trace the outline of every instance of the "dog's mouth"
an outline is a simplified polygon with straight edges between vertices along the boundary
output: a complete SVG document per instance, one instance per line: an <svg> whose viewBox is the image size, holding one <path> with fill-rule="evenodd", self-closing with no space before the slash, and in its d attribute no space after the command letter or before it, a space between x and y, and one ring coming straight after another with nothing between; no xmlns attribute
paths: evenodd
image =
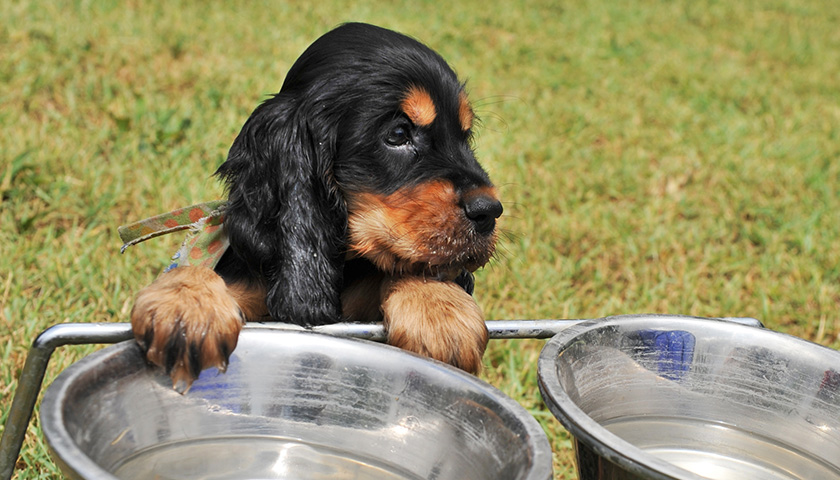
<svg viewBox="0 0 840 480"><path fill-rule="evenodd" d="M477 188L460 195L451 183L438 180L428 182L387 195L368 193L348 195L349 250L351 255L363 257L375 264L380 270L392 273L422 274L441 278L456 277L462 270L474 271L487 263L494 253L497 235L496 220L502 213L502 207L492 187Z"/></svg>

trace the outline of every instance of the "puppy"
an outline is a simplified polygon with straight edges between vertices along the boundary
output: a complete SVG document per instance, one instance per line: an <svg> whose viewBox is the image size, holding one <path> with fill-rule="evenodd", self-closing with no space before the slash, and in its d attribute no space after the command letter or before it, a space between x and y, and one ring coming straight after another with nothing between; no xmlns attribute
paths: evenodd
<svg viewBox="0 0 840 480"><path fill-rule="evenodd" d="M286 322L309 327L343 321L385 322L390 344L455 365L469 372L478 372L488 337L482 312L472 299L472 272L486 264L494 253L497 235L496 222L503 209L491 180L475 158L471 144L476 118L463 84L440 55L410 37L372 25L353 23L337 27L314 42L291 67L280 91L256 108L235 140L227 158L215 174L225 183L228 198L213 218L226 239L222 253L213 265L182 263L139 292L130 317L135 335L150 362L167 368L176 389L184 391L205 367L215 366L224 370L245 320Z"/></svg>

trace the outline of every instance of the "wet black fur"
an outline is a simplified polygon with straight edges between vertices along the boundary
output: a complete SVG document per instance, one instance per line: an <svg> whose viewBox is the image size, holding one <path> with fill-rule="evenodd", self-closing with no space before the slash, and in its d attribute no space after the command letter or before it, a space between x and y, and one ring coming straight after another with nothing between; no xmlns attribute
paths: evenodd
<svg viewBox="0 0 840 480"><path fill-rule="evenodd" d="M268 310L273 320L305 325L318 325L340 321L340 294L346 278L355 278L354 268L371 268L357 259L345 265L347 222L345 192L374 192L386 194L434 178L446 178L462 189L491 184L486 173L476 161L471 148L471 131L463 132L458 122L458 93L464 87L442 57L412 38L378 27L356 23L343 25L321 37L306 50L290 69L280 92L257 107L234 142L227 158L216 173L226 185L230 197L225 222L231 245L216 270L227 280L249 280L266 285ZM427 128L415 128L398 108L411 85L426 88L439 110L437 121ZM411 140L408 144L395 145L394 134L406 128ZM467 271L461 279L465 289L472 277Z"/></svg>

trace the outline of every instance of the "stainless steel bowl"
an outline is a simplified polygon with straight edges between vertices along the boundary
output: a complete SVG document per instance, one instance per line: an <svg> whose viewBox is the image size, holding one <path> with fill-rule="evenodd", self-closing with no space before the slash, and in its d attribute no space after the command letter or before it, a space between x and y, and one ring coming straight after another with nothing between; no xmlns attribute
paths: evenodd
<svg viewBox="0 0 840 480"><path fill-rule="evenodd" d="M562 331L545 345L539 360L540 389L549 408L574 437L580 479L835 479L840 478L840 353L789 335L728 322L687 317L646 315L589 322Z"/></svg>
<svg viewBox="0 0 840 480"><path fill-rule="evenodd" d="M87 357L65 370L46 392L41 409L42 426L53 455L65 473L74 478L185 479L257 478L264 479L551 479L551 450L540 425L519 405L488 384L453 368L384 345L311 333L250 329L243 332L226 374L206 370L184 397L172 390L170 380L158 370L146 366L134 341L115 345Z"/></svg>

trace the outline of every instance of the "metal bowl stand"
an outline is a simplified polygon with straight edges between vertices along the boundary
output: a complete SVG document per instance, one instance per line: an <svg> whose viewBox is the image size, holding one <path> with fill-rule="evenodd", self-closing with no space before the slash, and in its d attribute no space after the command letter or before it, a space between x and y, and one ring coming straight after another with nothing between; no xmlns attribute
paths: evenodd
<svg viewBox="0 0 840 480"><path fill-rule="evenodd" d="M0 445L0 479L7 480L11 479L30 419L32 415L51 355L59 347L69 345L100 344L112 344L134 338L129 323L67 323L53 326L43 331L34 341L27 356L7 418ZM541 320L497 320L486 322L490 339L548 339L567 328L583 322L622 318L655 317L664 315L620 315L597 319ZM249 323L245 328L268 328L280 330L309 330L334 336L349 337L381 342L386 341L386 333L382 324L368 324L342 323L320 326L309 329L289 324L273 323ZM752 318L727 317L717 319L759 327L763 326L760 321Z"/></svg>

